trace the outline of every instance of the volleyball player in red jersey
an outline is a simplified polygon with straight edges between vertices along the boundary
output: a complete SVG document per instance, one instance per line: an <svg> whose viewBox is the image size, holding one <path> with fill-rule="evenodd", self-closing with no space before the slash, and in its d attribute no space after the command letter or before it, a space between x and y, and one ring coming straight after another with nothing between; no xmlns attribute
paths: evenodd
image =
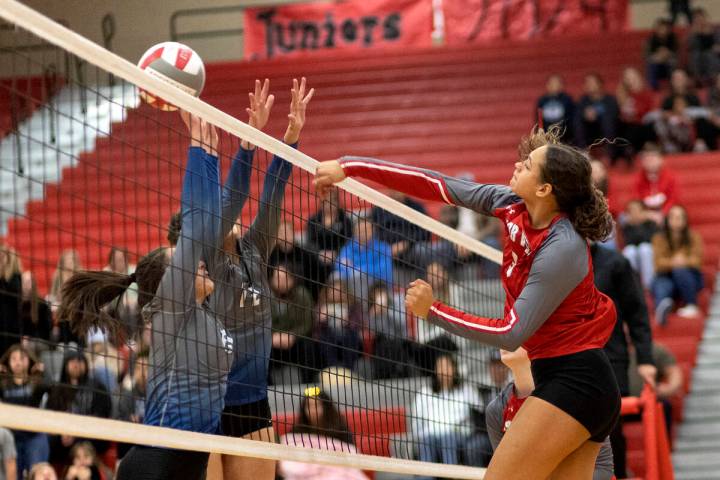
<svg viewBox="0 0 720 480"><path fill-rule="evenodd" d="M436 172L366 158L352 157L321 163L317 170L315 184L320 195L326 194L330 186L349 176L362 177L422 199L441 201L498 217L504 222L506 234L501 275L506 296L504 318L483 318L456 310L434 299L431 286L420 279L412 282L407 292L406 304L413 313L453 333L510 351L522 346L528 351L536 389L523 405L492 458L484 479L591 479L596 458L602 442L612 429L619 416L620 394L611 366L602 349L611 334L617 316L612 301L595 289L588 241L604 239L611 233L612 221L604 197L592 184L590 161L584 152L559 143L557 129L546 132L537 129L521 141L520 154L509 186L479 184L446 176Z"/></svg>

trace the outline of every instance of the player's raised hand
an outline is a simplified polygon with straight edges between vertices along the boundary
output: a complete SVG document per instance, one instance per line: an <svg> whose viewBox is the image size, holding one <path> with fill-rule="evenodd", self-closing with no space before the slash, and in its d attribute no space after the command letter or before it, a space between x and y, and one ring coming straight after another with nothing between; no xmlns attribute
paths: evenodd
<svg viewBox="0 0 720 480"><path fill-rule="evenodd" d="M268 122L271 110L275 99L274 95L269 94L269 79L266 79L262 82L256 78L254 92L249 92L249 108L245 108L248 115L248 124L260 130L264 129ZM242 148L246 149L255 148L246 140L242 140L241 143Z"/></svg>
<svg viewBox="0 0 720 480"><path fill-rule="evenodd" d="M217 157L217 149L219 138L215 126L210 124L202 118L193 115L183 110L179 111L182 120L186 127L190 136L190 147L200 147L208 153Z"/></svg>
<svg viewBox="0 0 720 480"><path fill-rule="evenodd" d="M406 307L409 310L415 315L422 318L427 318L430 308L434 301L433 293L431 285L423 280L418 279L410 283L409 287L406 293L406 297L405 301Z"/></svg>
<svg viewBox="0 0 720 480"><path fill-rule="evenodd" d="M285 144L293 144L297 142L301 131L304 126L306 118L306 109L315 92L314 88L306 93L306 78L302 77L299 83L297 79L293 79L293 87L291 91L292 98L291 102L290 111L288 115L289 123L284 138Z"/></svg>
<svg viewBox="0 0 720 480"><path fill-rule="evenodd" d="M340 182L346 178L346 176L338 160L323 161L318 165L313 183L319 196L325 198L336 183Z"/></svg>

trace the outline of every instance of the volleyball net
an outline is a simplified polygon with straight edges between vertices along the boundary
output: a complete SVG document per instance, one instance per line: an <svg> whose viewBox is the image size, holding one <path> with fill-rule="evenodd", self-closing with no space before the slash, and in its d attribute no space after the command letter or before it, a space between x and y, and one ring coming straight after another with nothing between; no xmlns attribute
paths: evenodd
<svg viewBox="0 0 720 480"><path fill-rule="evenodd" d="M58 462L68 449L57 435L95 439L99 454L120 455L133 443L282 460L306 461L360 469L457 478L479 478L492 453L485 426L484 408L508 379L496 351L448 333L406 312L404 294L409 282L421 277L432 284L435 296L453 307L481 315L501 318L504 298L499 278L500 252L477 238L498 246L499 229L494 221L454 207L430 207L431 217L418 202L347 179L326 198L319 198L312 184L317 161L302 152L321 139L322 84L308 77L308 88L315 87L297 149L281 141L289 110L292 79L303 76L302 70L269 80L276 99L265 134L245 123L249 92L254 92L256 78L263 79L261 64L235 76L222 75L221 68L209 68L204 96L198 100L143 72L139 68L14 1L2 0L0 4L0 201L1 388L0 425L14 429L50 433L51 456ZM265 424L266 413L226 409L231 394L235 405L255 404L267 396L278 445L141 425L153 402L167 401L198 425ZM75 275L88 271L116 272L115 280L135 272L136 282L99 309L63 317L63 296ZM217 141L193 137L177 112L162 112L141 101L140 90L154 94L217 130ZM202 150L217 156L218 173L206 176L193 167L196 153L207 166L213 158ZM146 292L140 282L159 266L163 276L158 288ZM162 389L160 376L184 386L180 393ZM214 288L195 278L206 267ZM337 144L333 155L353 154Z"/></svg>

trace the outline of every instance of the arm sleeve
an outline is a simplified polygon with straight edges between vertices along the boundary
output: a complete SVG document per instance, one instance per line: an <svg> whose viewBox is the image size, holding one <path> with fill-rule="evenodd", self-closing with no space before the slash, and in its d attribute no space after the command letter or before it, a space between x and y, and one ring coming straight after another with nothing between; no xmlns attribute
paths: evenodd
<svg viewBox="0 0 720 480"><path fill-rule="evenodd" d="M514 351L529 339L585 277L589 270L588 246L571 228L558 229L558 223L548 237L535 257L525 286L513 305L508 310L504 318L493 318L479 317L453 309L437 301L431 307L428 321L452 333L499 348Z"/></svg>
<svg viewBox="0 0 720 480"><path fill-rule="evenodd" d="M342 157L340 163L346 175L361 177L381 184L387 187L422 199L442 202L468 208L486 215L493 215L495 209L519 202L520 198L513 194L509 187L489 184L480 184L443 175L437 172L392 163L364 157Z"/></svg>
<svg viewBox="0 0 720 480"><path fill-rule="evenodd" d="M652 364L652 335L649 320L648 311L643 292L637 277L630 264L623 256L620 256L613 276L617 291L616 306L620 316L628 326L632 342L636 349L638 364Z"/></svg>
<svg viewBox="0 0 720 480"><path fill-rule="evenodd" d="M229 232L243 208L249 194L253 158L254 154L254 150L246 150L241 147L233 160L230 171L222 190L222 220L221 231L224 236Z"/></svg>
<svg viewBox="0 0 720 480"><path fill-rule="evenodd" d="M485 413L486 424L488 435L494 452L496 450L504 434L502 431L503 413L508 400L505 388L499 395L490 402L486 408Z"/></svg>
<svg viewBox="0 0 720 480"><path fill-rule="evenodd" d="M256 217L246 236L247 240L254 244L260 251L264 259L268 258L276 239L281 217L281 208L287 183L292 172L292 164L277 156L274 156L264 180L263 190L260 200L260 207ZM296 143L291 147L296 148Z"/></svg>
<svg viewBox="0 0 720 480"><path fill-rule="evenodd" d="M194 284L198 262L203 259L207 262L208 270L212 273L214 264L215 250L219 228L216 228L218 217L212 215L213 210L219 215L219 191L217 177L207 178L212 171L208 164L215 158L206 154L201 148L191 147L188 152L188 160L182 188L181 201L182 224L180 237L170 263L161 280L156 296L163 311L170 313L183 313L189 305L195 304L195 288ZM215 185L216 195L212 194L213 184ZM218 205L212 205L217 201Z"/></svg>

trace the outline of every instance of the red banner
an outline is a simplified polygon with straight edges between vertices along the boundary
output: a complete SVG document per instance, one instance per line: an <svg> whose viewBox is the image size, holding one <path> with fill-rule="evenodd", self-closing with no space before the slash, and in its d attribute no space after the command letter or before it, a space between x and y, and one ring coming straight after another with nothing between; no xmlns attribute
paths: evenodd
<svg viewBox="0 0 720 480"><path fill-rule="evenodd" d="M432 13L431 0L349 0L341 2L322 2L289 5L271 8L248 8L245 13L245 56L249 59L284 57L342 50L352 51L396 47L415 47L431 45Z"/></svg>
<svg viewBox="0 0 720 480"><path fill-rule="evenodd" d="M628 0L442 0L445 19L445 37L447 45L458 45L498 39L529 39L551 35L594 33L610 32L624 30L627 24Z"/></svg>

